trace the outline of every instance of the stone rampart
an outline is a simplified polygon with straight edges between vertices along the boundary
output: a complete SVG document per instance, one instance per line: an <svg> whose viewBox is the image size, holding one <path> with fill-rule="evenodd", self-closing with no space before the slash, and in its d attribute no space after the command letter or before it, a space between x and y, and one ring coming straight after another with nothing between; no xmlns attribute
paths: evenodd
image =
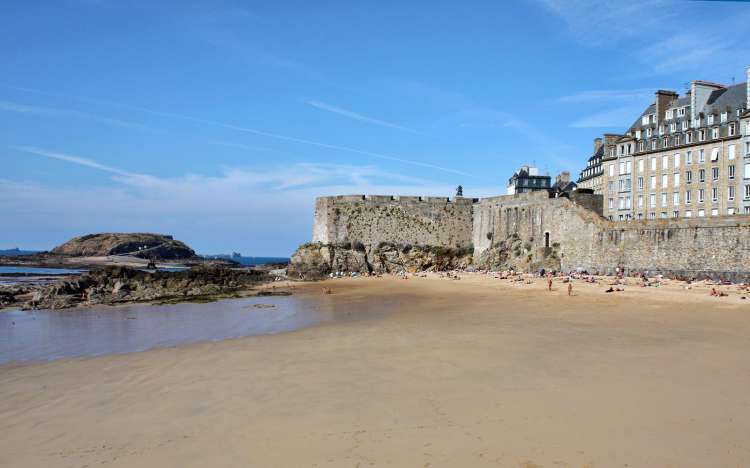
<svg viewBox="0 0 750 468"><path fill-rule="evenodd" d="M313 241L322 244L362 244L369 251L382 243L431 246L464 249L473 247L475 264L481 267L496 268L511 267L532 272L541 267L568 270L581 268L590 272L613 273L616 268L675 276L723 278L737 280L750 280L750 217L744 216L616 222L601 217L602 200L600 195L578 193L568 198L550 198L545 191L481 199L428 197L363 196L359 195L317 198Z"/></svg>
<svg viewBox="0 0 750 468"><path fill-rule="evenodd" d="M472 207L474 200L469 198L425 197L410 196L350 195L348 196L321 197L316 200L313 242L328 244L351 242L360 242L368 247L383 242L411 245L431 245L455 248L468 248L472 243Z"/></svg>

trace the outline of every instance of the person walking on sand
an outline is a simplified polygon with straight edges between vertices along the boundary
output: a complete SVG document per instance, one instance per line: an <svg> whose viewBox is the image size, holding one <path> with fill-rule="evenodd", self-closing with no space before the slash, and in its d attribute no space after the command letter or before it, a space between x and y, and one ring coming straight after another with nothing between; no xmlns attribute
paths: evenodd
<svg viewBox="0 0 750 468"><path fill-rule="evenodd" d="M571 296L572 291L573 287L572 284L572 280L569 280L567 288L567 295L570 296Z"/></svg>
<svg viewBox="0 0 750 468"><path fill-rule="evenodd" d="M547 276L548 284L548 291L552 291L552 278L551 274Z"/></svg>

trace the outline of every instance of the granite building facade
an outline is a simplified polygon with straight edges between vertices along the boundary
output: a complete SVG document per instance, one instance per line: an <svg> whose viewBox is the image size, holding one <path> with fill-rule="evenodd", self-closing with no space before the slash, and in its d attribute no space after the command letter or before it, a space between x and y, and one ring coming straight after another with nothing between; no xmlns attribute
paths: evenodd
<svg viewBox="0 0 750 468"><path fill-rule="evenodd" d="M624 135L605 135L601 159L600 184L603 197L605 218L616 221L647 219L750 215L750 115L748 111L750 71L748 66L746 81L729 86L703 81L693 81L689 91L682 96L673 91L657 90L654 102L646 108ZM594 184L593 177L584 181Z"/></svg>

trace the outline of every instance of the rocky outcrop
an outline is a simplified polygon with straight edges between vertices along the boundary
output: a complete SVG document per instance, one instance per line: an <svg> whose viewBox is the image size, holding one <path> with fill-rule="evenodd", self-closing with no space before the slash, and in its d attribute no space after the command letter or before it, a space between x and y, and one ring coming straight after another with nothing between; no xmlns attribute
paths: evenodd
<svg viewBox="0 0 750 468"><path fill-rule="evenodd" d="M541 268L560 271L561 263L558 251L559 244L554 244L550 247L540 247L533 242L534 238L524 239L517 233L513 233L506 239L499 241L494 241L491 247L482 251L476 261L476 266L481 269L494 270L536 271Z"/></svg>
<svg viewBox="0 0 750 468"><path fill-rule="evenodd" d="M123 267L110 267L92 271L75 279L60 281L51 285L42 286L33 291L29 300L22 305L26 309L59 309L86 305L160 301L179 301L203 299L215 299L219 296L242 292L271 279L267 273L254 270L235 270L227 268L205 267L198 267L178 272L149 272ZM9 304L13 304L13 297L2 297Z"/></svg>
<svg viewBox="0 0 750 468"><path fill-rule="evenodd" d="M344 243L334 244L312 243L302 245L291 257L288 272L290 278L317 279L334 272L379 273L388 273L426 271L441 271L468 267L472 262L472 248L456 249L436 246L412 245L401 245L382 242L375 246L369 246L359 243Z"/></svg>
<svg viewBox="0 0 750 468"><path fill-rule="evenodd" d="M195 252L183 242L175 240L168 235L145 233L101 233L76 237L52 250L52 254L71 256L91 256L128 255L141 258L158 259L187 259L195 257Z"/></svg>

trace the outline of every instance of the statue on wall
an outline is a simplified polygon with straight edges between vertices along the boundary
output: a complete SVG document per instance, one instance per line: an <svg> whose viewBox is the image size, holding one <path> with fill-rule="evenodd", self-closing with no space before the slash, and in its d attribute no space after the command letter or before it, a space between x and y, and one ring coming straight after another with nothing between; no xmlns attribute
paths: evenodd
<svg viewBox="0 0 750 468"><path fill-rule="evenodd" d="M456 189L456 197L463 197L463 188L460 184Z"/></svg>

